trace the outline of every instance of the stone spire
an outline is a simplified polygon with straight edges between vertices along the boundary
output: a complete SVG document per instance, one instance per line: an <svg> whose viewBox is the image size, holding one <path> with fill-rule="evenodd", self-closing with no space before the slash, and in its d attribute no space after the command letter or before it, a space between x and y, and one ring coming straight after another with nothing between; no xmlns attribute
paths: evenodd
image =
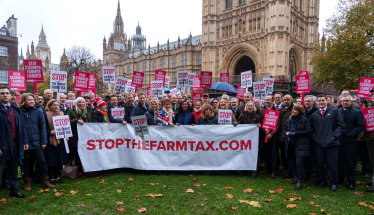
<svg viewBox="0 0 374 215"><path fill-rule="evenodd" d="M148 55L150 55L150 45L149 43L148 50Z"/></svg>
<svg viewBox="0 0 374 215"><path fill-rule="evenodd" d="M325 52L326 42L326 38L324 32L323 33L322 39L321 50L323 54Z"/></svg>
<svg viewBox="0 0 374 215"><path fill-rule="evenodd" d="M104 35L103 44L103 50L106 50L107 49L107 45L105 36Z"/></svg>
<svg viewBox="0 0 374 215"><path fill-rule="evenodd" d="M169 39L168 37L167 46L167 50L169 50Z"/></svg>
<svg viewBox="0 0 374 215"><path fill-rule="evenodd" d="M158 40L157 48L157 52L159 52L159 42Z"/></svg>
<svg viewBox="0 0 374 215"><path fill-rule="evenodd" d="M26 59L30 56L29 45L27 45Z"/></svg>
<svg viewBox="0 0 374 215"><path fill-rule="evenodd" d="M188 44L192 46L192 33L190 31L190 36L189 41L190 43Z"/></svg>
<svg viewBox="0 0 374 215"><path fill-rule="evenodd" d="M120 1L118 0L117 14L117 18L118 16L121 17L120 3Z"/></svg>
<svg viewBox="0 0 374 215"><path fill-rule="evenodd" d="M34 45L34 44L32 40L31 47L31 55L34 55L34 50L35 52Z"/></svg>
<svg viewBox="0 0 374 215"><path fill-rule="evenodd" d="M179 48L181 44L180 43L180 36L178 36L178 46Z"/></svg>

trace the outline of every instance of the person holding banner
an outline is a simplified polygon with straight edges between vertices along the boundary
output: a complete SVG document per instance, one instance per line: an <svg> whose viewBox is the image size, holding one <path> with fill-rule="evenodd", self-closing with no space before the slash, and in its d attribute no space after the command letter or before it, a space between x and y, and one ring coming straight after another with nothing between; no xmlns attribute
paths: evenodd
<svg viewBox="0 0 374 215"><path fill-rule="evenodd" d="M195 119L194 114L190 112L190 107L187 101L182 101L182 103L180 103L180 107L177 113L176 114L174 124L179 126L180 125L190 125L194 126L195 124Z"/></svg>
<svg viewBox="0 0 374 215"><path fill-rule="evenodd" d="M97 107L94 111L92 115L92 122L103 123L110 123L110 120L108 116L107 104L100 98L96 98L95 101Z"/></svg>
<svg viewBox="0 0 374 215"><path fill-rule="evenodd" d="M218 125L218 121L216 117L214 116L213 107L209 104L204 104L202 107L202 113L201 117L198 118L196 125Z"/></svg>
<svg viewBox="0 0 374 215"><path fill-rule="evenodd" d="M105 104L107 111L108 116L111 123L123 123L121 124L126 125L127 123L126 119L125 121L126 112L125 110L125 114L123 118L119 119L114 118L112 114L112 110L115 108L120 108L118 101L118 96L116 95L112 95L110 98L110 103L107 107L106 104L105 102ZM102 101L101 98L100 100Z"/></svg>
<svg viewBox="0 0 374 215"><path fill-rule="evenodd" d="M150 103L150 107L148 111L145 114L147 120L147 124L150 125L157 125L157 121L159 110L159 106L157 100L151 100Z"/></svg>
<svg viewBox="0 0 374 215"><path fill-rule="evenodd" d="M199 100L195 102L194 108L193 112L195 120L195 124L197 123L198 117L199 119L202 115L202 101Z"/></svg>
<svg viewBox="0 0 374 215"><path fill-rule="evenodd" d="M239 124L257 124L257 127L261 128L261 121L260 116L255 112L257 111L255 105L253 101L251 101L246 104L244 112L241 114L237 120Z"/></svg>
<svg viewBox="0 0 374 215"><path fill-rule="evenodd" d="M133 102L134 104L134 94L132 92L128 92L127 94L126 92L126 101L124 106L125 110L125 116L124 121L125 121L131 124L132 122L130 116L131 113L134 107Z"/></svg>
<svg viewBox="0 0 374 215"><path fill-rule="evenodd" d="M160 126L169 126L174 127L174 123L173 123L175 119L174 116L174 112L172 109L172 104L170 100L165 100L164 102L164 106L162 110L160 111L159 111L157 119L157 125Z"/></svg>
<svg viewBox="0 0 374 215"><path fill-rule="evenodd" d="M34 165L30 165L31 157L35 158L38 169L40 173L43 178L43 187L50 188L56 187L52 185L49 182L46 160L43 151L47 144L47 135L45 127L45 121L43 112L35 107L34 108L35 102L33 94L29 93L24 93L21 97L20 104L22 116L22 121L26 129L28 140L29 146L29 150L25 151L24 162L23 170L24 190L29 191L31 190L30 175L30 171L33 172L34 170Z"/></svg>
<svg viewBox="0 0 374 215"><path fill-rule="evenodd" d="M130 115L130 120L131 118L131 117L135 116L139 116L144 115L147 110L148 110L148 105L144 102L146 102L146 97L145 93L140 93L138 96L139 103L134 107Z"/></svg>
<svg viewBox="0 0 374 215"><path fill-rule="evenodd" d="M58 101L52 98L47 104L45 108L46 114L46 128L48 136L48 143L44 150L44 156L45 156L48 168L48 173L51 184L63 183L65 182L61 179L61 175L62 165L68 164L68 156L66 152L65 144L60 139L56 139L56 132L54 129L53 117L58 116L64 116L63 112L60 110ZM70 138L66 138L67 142Z"/></svg>
<svg viewBox="0 0 374 215"><path fill-rule="evenodd" d="M246 104L250 101L252 101L252 94L250 92L246 92L245 94L244 92L244 103L238 106L237 111L235 113L235 117L238 118L239 118L240 115L243 111L244 113L245 105ZM257 109L256 113L259 114L260 108L260 107L256 105L256 109ZM240 103L240 100L239 101Z"/></svg>
<svg viewBox="0 0 374 215"><path fill-rule="evenodd" d="M69 147L70 151L69 156L69 160L71 160L75 157L75 165L79 167L79 171L78 176L82 176L83 170L82 166L78 152L77 146L78 140L77 124L84 125L82 124L92 122L92 107L85 104L85 100L81 97L79 97L74 101L74 105L72 109L70 109L68 113L71 125L71 127L73 135L74 136L69 139Z"/></svg>
<svg viewBox="0 0 374 215"><path fill-rule="evenodd" d="M227 102L229 100L227 100L223 98L222 97L219 101L218 107L214 110L214 117L218 119L219 117L219 110L230 110L229 106ZM238 124L236 119L234 115L235 114L231 114L231 124L235 126L239 125Z"/></svg>
<svg viewBox="0 0 374 215"><path fill-rule="evenodd" d="M286 155L288 158L288 162L292 164L292 169L295 171L296 179L290 183L292 184L296 184L295 189L297 190L302 189L302 182L304 179L305 174L304 163L304 158L310 157L311 153L311 146L309 137L312 133L311 127L309 122L305 115L305 109L300 105L295 104L292 109L292 113L286 121L283 132L284 135L287 136L285 146L286 151Z"/></svg>

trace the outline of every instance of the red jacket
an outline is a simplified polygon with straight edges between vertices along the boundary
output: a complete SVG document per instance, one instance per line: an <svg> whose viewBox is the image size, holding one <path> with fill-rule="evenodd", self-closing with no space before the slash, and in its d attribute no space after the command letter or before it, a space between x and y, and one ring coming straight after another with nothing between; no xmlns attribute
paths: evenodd
<svg viewBox="0 0 374 215"><path fill-rule="evenodd" d="M198 118L202 116L202 109L200 109L197 113L194 109L193 113L195 118L195 123L197 123Z"/></svg>

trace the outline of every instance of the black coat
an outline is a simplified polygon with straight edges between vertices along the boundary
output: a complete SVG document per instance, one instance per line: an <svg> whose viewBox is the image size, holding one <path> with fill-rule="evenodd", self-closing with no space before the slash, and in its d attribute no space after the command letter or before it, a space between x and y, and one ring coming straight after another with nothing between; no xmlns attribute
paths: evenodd
<svg viewBox="0 0 374 215"><path fill-rule="evenodd" d="M29 146L29 150L36 149L40 149L42 145L46 145L47 143L47 136L46 125L45 127L46 122L42 110L38 109L35 107L31 107L27 109L25 108L21 108L21 112L22 120L23 122L27 133Z"/></svg>
<svg viewBox="0 0 374 215"><path fill-rule="evenodd" d="M101 112L100 112L96 110L95 110L92 115L92 122L95 123L103 123L104 121L104 117Z"/></svg>
<svg viewBox="0 0 374 215"><path fill-rule="evenodd" d="M310 123L310 119L312 115L313 114L320 109L317 108L319 107L314 104L311 109L307 110L307 108L305 108L305 113L306 117L309 121Z"/></svg>
<svg viewBox="0 0 374 215"><path fill-rule="evenodd" d="M295 138L295 144L293 148L295 148L295 155L297 158L301 158L308 157L311 155L311 145L309 136L312 134L312 130L310 124L308 120L305 116L301 116L301 119L300 119L296 122L295 131L291 133L290 131L291 123L291 119L287 119L285 127L282 134L286 136L286 133L289 132L291 138ZM286 141L286 156L289 152L288 151L289 145L292 141Z"/></svg>
<svg viewBox="0 0 374 215"><path fill-rule="evenodd" d="M145 114L147 120L147 124L150 125L157 125L157 115L156 117L156 123L154 120L154 111L150 110L148 110ZM157 114L158 116L158 113L156 113Z"/></svg>
<svg viewBox="0 0 374 215"><path fill-rule="evenodd" d="M63 109L61 104L60 106L60 110L65 114L63 115L67 115L67 114L70 109L69 107L65 105L65 112Z"/></svg>
<svg viewBox="0 0 374 215"><path fill-rule="evenodd" d="M130 124L132 124L132 121L130 116L134 107L134 105L132 104L127 105L126 102L124 106L125 110L125 121Z"/></svg>
<svg viewBox="0 0 374 215"><path fill-rule="evenodd" d="M145 114L145 113L148 109L148 105L146 104L145 104L147 108L146 110L143 106L143 104L142 106L139 102L139 104L135 106L132 110L131 114L130 115L130 120L132 123L131 117L136 116L146 115Z"/></svg>
<svg viewBox="0 0 374 215"><path fill-rule="evenodd" d="M286 136L283 132L284 129L286 125L286 123L288 119L292 113L293 107L294 106L292 102L291 105L287 108L283 105L282 113L282 117L281 121L282 121L281 127L279 131L279 141L286 141Z"/></svg>
<svg viewBox="0 0 374 215"><path fill-rule="evenodd" d="M236 110L234 114L235 118L238 119L241 113L243 113L245 109L245 104L241 104L243 105L239 105ZM255 104L256 110L256 114L258 114L259 116L260 111L260 107L256 105Z"/></svg>
<svg viewBox="0 0 374 215"><path fill-rule="evenodd" d="M192 111L191 113L190 111L190 116L189 125L195 124L196 120L195 121L195 116ZM180 114L182 114L182 113L179 112L175 114L174 124L178 123L178 119ZM182 115L182 119L184 120L184 116ZM182 125L181 123L180 125Z"/></svg>
<svg viewBox="0 0 374 215"><path fill-rule="evenodd" d="M353 106L347 110L340 109L339 111L343 117L344 122L345 124L345 128L342 133L340 140L342 145L351 144L357 144L357 138L361 132L365 130L365 124L363 115L361 111L356 109Z"/></svg>
<svg viewBox="0 0 374 215"><path fill-rule="evenodd" d="M11 138L12 132L9 126L11 124L5 109L3 105L1 103L0 106L0 149L5 148L5 150L0 158L0 162L10 160L13 154L12 143L12 136ZM17 137L17 141L19 149L19 156L22 160L24 157L24 145L28 145L28 139L26 130L24 126L24 123L22 123L21 110L20 108L14 105L10 105L13 110L13 111L16 116Z"/></svg>
<svg viewBox="0 0 374 215"><path fill-rule="evenodd" d="M340 137L342 133L345 128L345 124L344 123L343 118L338 109L327 107L323 118L320 110L316 111L310 118L310 122L313 132L312 136L314 141L316 142L316 147L324 148L327 147L340 145Z"/></svg>
<svg viewBox="0 0 374 215"><path fill-rule="evenodd" d="M108 116L110 123L121 123L125 120L126 112L125 113L124 118L122 119L117 119L113 118L112 113L112 108L116 108L113 105L109 104L108 105L107 109L108 111ZM122 107L118 105L119 109L120 108Z"/></svg>

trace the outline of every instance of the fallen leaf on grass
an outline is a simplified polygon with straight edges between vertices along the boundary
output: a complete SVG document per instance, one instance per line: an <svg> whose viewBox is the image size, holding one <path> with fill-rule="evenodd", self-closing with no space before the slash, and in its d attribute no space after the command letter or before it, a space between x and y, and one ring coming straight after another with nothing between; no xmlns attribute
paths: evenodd
<svg viewBox="0 0 374 215"><path fill-rule="evenodd" d="M153 194L148 194L144 196L146 197L150 197L154 198L156 196Z"/></svg>
<svg viewBox="0 0 374 215"><path fill-rule="evenodd" d="M363 192L355 192L356 195L363 194Z"/></svg>
<svg viewBox="0 0 374 215"><path fill-rule="evenodd" d="M205 204L201 204L202 208L204 205Z"/></svg>
<svg viewBox="0 0 374 215"><path fill-rule="evenodd" d="M128 181L133 181L133 179L131 178L129 178Z"/></svg>
<svg viewBox="0 0 374 215"><path fill-rule="evenodd" d="M362 183L358 181L354 182L357 184L361 184Z"/></svg>
<svg viewBox="0 0 374 215"><path fill-rule="evenodd" d="M49 187L48 189L43 190L46 192L50 191L49 190Z"/></svg>
<svg viewBox="0 0 374 215"><path fill-rule="evenodd" d="M275 191L269 190L269 193L275 193Z"/></svg>
<svg viewBox="0 0 374 215"><path fill-rule="evenodd" d="M252 181L250 184L254 184Z"/></svg>
<svg viewBox="0 0 374 215"><path fill-rule="evenodd" d="M237 207L230 207L231 210L233 210L237 211L238 210Z"/></svg>
<svg viewBox="0 0 374 215"><path fill-rule="evenodd" d="M316 215L316 213L310 213L310 215Z"/></svg>
<svg viewBox="0 0 374 215"><path fill-rule="evenodd" d="M226 196L229 200L230 199L234 198L234 196L230 194L226 194Z"/></svg>
<svg viewBox="0 0 374 215"><path fill-rule="evenodd" d="M82 182L76 182L78 183L74 183L77 185L81 183Z"/></svg>
<svg viewBox="0 0 374 215"><path fill-rule="evenodd" d="M149 184L153 186L158 185L158 183L151 183Z"/></svg>
<svg viewBox="0 0 374 215"><path fill-rule="evenodd" d="M41 193L45 193L47 191L43 190L41 190L37 192Z"/></svg>
<svg viewBox="0 0 374 215"><path fill-rule="evenodd" d="M370 204L374 204L374 202L370 202ZM1 200L0 199L0 201L1 201Z"/></svg>
<svg viewBox="0 0 374 215"><path fill-rule="evenodd" d="M104 184L105 182L105 180L103 179L98 183L100 184Z"/></svg>
<svg viewBox="0 0 374 215"><path fill-rule="evenodd" d="M34 201L38 200L37 199L36 200L34 196L31 196L29 199L29 200Z"/></svg>
<svg viewBox="0 0 374 215"><path fill-rule="evenodd" d="M74 195L79 192L77 191L79 190L76 191L72 190L71 189L70 194Z"/></svg>
<svg viewBox="0 0 374 215"><path fill-rule="evenodd" d="M368 196L364 195L363 196L363 197L368 198Z"/></svg>
<svg viewBox="0 0 374 215"><path fill-rule="evenodd" d="M320 207L320 205L314 205L314 207Z"/></svg>
<svg viewBox="0 0 374 215"><path fill-rule="evenodd" d="M295 204L289 204L288 203L287 208L297 208L297 205Z"/></svg>
<svg viewBox="0 0 374 215"><path fill-rule="evenodd" d="M121 190L117 190L118 193L121 193L123 191Z"/></svg>
<svg viewBox="0 0 374 215"><path fill-rule="evenodd" d="M203 186L206 186L208 184L203 184Z"/></svg>
<svg viewBox="0 0 374 215"><path fill-rule="evenodd" d="M296 200L301 200L303 198L299 197L295 197Z"/></svg>
<svg viewBox="0 0 374 215"><path fill-rule="evenodd" d="M87 205L77 205L77 207L85 207Z"/></svg>
<svg viewBox="0 0 374 215"><path fill-rule="evenodd" d="M123 205L125 203L121 202L117 202L117 205Z"/></svg>
<svg viewBox="0 0 374 215"><path fill-rule="evenodd" d="M53 196L60 196L64 193L57 192L53 194L55 195Z"/></svg>
<svg viewBox="0 0 374 215"><path fill-rule="evenodd" d="M253 189L248 188L242 192L246 193L250 193L254 190Z"/></svg>
<svg viewBox="0 0 374 215"><path fill-rule="evenodd" d="M320 212L323 214L325 214L327 212L323 209L322 208Z"/></svg>
<svg viewBox="0 0 374 215"><path fill-rule="evenodd" d="M146 211L146 208L139 208L141 209L137 209L137 211L138 213L142 213Z"/></svg>
<svg viewBox="0 0 374 215"><path fill-rule="evenodd" d="M198 183L193 186L197 187L202 186Z"/></svg>
<svg viewBox="0 0 374 215"><path fill-rule="evenodd" d="M139 197L140 199L140 194L139 194L134 197L138 199Z"/></svg>
<svg viewBox="0 0 374 215"><path fill-rule="evenodd" d="M156 197L162 197L164 195L162 194L155 194Z"/></svg>
<svg viewBox="0 0 374 215"><path fill-rule="evenodd" d="M239 203L247 203L248 205L249 201L247 200L239 200Z"/></svg>
<svg viewBox="0 0 374 215"><path fill-rule="evenodd" d="M164 185L162 186L165 188L168 186Z"/></svg>
<svg viewBox="0 0 374 215"><path fill-rule="evenodd" d="M7 200L5 198L1 198L0 201L1 202L5 202Z"/></svg>
<svg viewBox="0 0 374 215"><path fill-rule="evenodd" d="M106 176L110 176L110 174L105 174Z"/></svg>
<svg viewBox="0 0 374 215"><path fill-rule="evenodd" d="M119 212L123 212L127 211L123 208L120 207L115 209Z"/></svg>
<svg viewBox="0 0 374 215"><path fill-rule="evenodd" d="M283 192L283 189L277 189L276 192L281 193Z"/></svg>
<svg viewBox="0 0 374 215"><path fill-rule="evenodd" d="M192 179L194 183L195 182L198 180L195 178Z"/></svg>
<svg viewBox="0 0 374 215"><path fill-rule="evenodd" d="M194 193L194 190L192 189L187 189L186 193Z"/></svg>
<svg viewBox="0 0 374 215"><path fill-rule="evenodd" d="M369 206L371 210L374 210L374 206L370 205Z"/></svg>
<svg viewBox="0 0 374 215"><path fill-rule="evenodd" d="M314 205L314 202L307 202L309 203L313 205Z"/></svg>
<svg viewBox="0 0 374 215"><path fill-rule="evenodd" d="M291 182L293 181L290 179L286 179L286 181Z"/></svg>
<svg viewBox="0 0 374 215"><path fill-rule="evenodd" d="M191 178L193 175L190 175Z"/></svg>
<svg viewBox="0 0 374 215"><path fill-rule="evenodd" d="M246 183L247 183L247 181L243 182Z"/></svg>
<svg viewBox="0 0 374 215"><path fill-rule="evenodd" d="M233 190L235 188L231 187L226 187L223 189L229 189Z"/></svg>
<svg viewBox="0 0 374 215"><path fill-rule="evenodd" d="M257 197L257 194L254 194L253 197Z"/></svg>
<svg viewBox="0 0 374 215"><path fill-rule="evenodd" d="M330 197L331 199L335 199L335 197Z"/></svg>
<svg viewBox="0 0 374 215"><path fill-rule="evenodd" d="M53 192L57 192L57 189L53 189Z"/></svg>
<svg viewBox="0 0 374 215"><path fill-rule="evenodd" d="M265 202L271 202L273 200L271 199L265 199Z"/></svg>
<svg viewBox="0 0 374 215"><path fill-rule="evenodd" d="M359 207L360 206L362 206L366 207L367 206L366 202L358 202Z"/></svg>
<svg viewBox="0 0 374 215"><path fill-rule="evenodd" d="M84 196L91 196L91 194L87 194Z"/></svg>
<svg viewBox="0 0 374 215"><path fill-rule="evenodd" d="M297 200L294 198L287 198L283 201L291 202Z"/></svg>
<svg viewBox="0 0 374 215"><path fill-rule="evenodd" d="M6 196L6 198L14 198L16 197L12 197Z"/></svg>
<svg viewBox="0 0 374 215"><path fill-rule="evenodd" d="M312 198L318 198L320 197L316 195L312 195Z"/></svg>
<svg viewBox="0 0 374 215"><path fill-rule="evenodd" d="M252 201L247 204L254 206L252 207L260 207L259 202L256 201Z"/></svg>
<svg viewBox="0 0 374 215"><path fill-rule="evenodd" d="M361 188L360 189L364 188L364 186L357 186L357 188Z"/></svg>

